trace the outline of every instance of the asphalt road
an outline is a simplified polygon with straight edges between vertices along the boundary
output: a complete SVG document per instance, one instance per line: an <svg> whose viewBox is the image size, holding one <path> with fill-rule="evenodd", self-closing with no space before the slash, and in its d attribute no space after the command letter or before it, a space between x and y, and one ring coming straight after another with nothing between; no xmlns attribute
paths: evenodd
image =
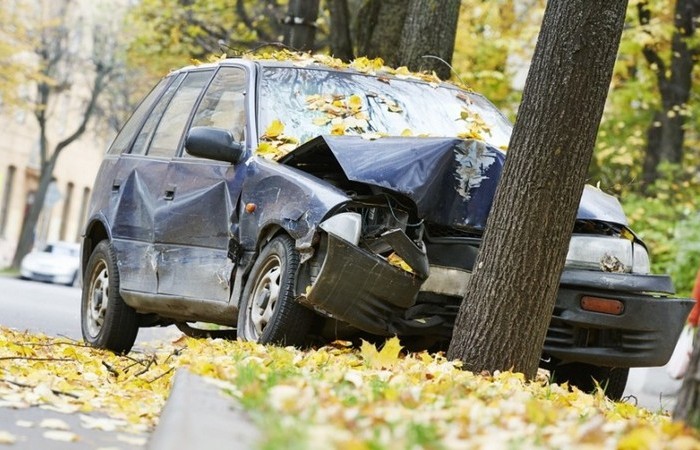
<svg viewBox="0 0 700 450"><path fill-rule="evenodd" d="M84 425L85 419L79 414L64 414L35 407L22 409L0 408L0 435L3 431L17 437L17 442L6 448L16 450L31 450L45 448L55 450L69 449L80 450L104 448L126 450L143 449L149 437L147 434L127 434L116 431L104 431L97 429L87 429ZM62 336L78 340L82 339L80 327L80 288L60 286L0 276L0 325L16 329L42 333L53 336ZM81 439L77 442L65 442L49 439L45 437L48 430L40 425L46 419L59 420ZM181 334L175 327L140 329L136 344L152 341L175 338ZM0 379L2 376L2 365L9 362L0 362ZM98 414L89 414L93 418L104 418Z"/></svg>

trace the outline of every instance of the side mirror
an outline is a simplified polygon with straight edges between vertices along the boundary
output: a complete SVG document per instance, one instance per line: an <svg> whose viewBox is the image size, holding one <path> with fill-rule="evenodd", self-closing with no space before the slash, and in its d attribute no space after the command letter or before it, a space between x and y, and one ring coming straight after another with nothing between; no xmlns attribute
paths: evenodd
<svg viewBox="0 0 700 450"><path fill-rule="evenodd" d="M232 134L227 129L212 127L192 127L188 133L185 143L185 148L188 153L194 156L213 160L229 162L236 164L240 161L244 153L244 149L242 144L234 141Z"/></svg>

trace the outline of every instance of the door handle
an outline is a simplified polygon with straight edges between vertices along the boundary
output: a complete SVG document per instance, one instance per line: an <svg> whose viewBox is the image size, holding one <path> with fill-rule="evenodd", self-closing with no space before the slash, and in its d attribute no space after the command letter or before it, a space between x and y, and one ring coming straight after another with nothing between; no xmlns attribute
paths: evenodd
<svg viewBox="0 0 700 450"><path fill-rule="evenodd" d="M174 185L168 185L165 190L164 197L165 201L171 201L174 199L176 190L176 186Z"/></svg>

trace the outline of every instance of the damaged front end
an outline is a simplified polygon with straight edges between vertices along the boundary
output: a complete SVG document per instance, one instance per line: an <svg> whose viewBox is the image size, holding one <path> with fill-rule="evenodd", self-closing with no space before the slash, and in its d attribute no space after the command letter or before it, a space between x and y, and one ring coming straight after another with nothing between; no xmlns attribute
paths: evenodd
<svg viewBox="0 0 700 450"><path fill-rule="evenodd" d="M456 226L472 230L477 234L484 227L503 160L502 153L479 142L448 138L388 138L369 142L360 138L323 136L309 142L280 161L330 183L352 199L318 225L315 255L304 266L300 281L300 301L325 316L374 335L437 336L443 339L449 338L456 312L455 301L446 306L444 299L463 296L469 273L464 264L454 264L451 258L443 258L445 251L464 250L458 245L434 246L435 257L428 254L426 230ZM466 255L476 254L469 246ZM437 305L432 298L441 299Z"/></svg>

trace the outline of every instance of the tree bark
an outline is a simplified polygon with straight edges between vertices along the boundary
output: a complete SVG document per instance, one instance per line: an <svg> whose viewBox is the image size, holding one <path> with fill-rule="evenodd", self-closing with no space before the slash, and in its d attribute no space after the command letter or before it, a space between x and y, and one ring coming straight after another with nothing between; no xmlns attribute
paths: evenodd
<svg viewBox="0 0 700 450"><path fill-rule="evenodd" d="M644 186L648 186L658 178L658 166L663 161L676 164L682 163L683 154L685 115L680 112L687 107L692 87L692 74L698 54L697 49L689 45L688 40L692 38L700 20L700 0L676 0L674 12L674 32L672 37L670 65L669 67L651 43L643 48L644 57L654 70L661 98L661 109L655 113L647 132L648 137L643 168ZM640 25L648 25L652 16L646 2L641 2L637 8Z"/></svg>
<svg viewBox="0 0 700 450"><path fill-rule="evenodd" d="M296 50L306 51L310 51L314 50L316 27L315 23L318 17L319 7L319 0L290 0L287 15L283 20L286 27L284 39L284 44Z"/></svg>
<svg viewBox="0 0 700 450"><path fill-rule="evenodd" d="M458 314L448 357L461 359L466 369L474 371L515 370L531 378L536 374L547 329L554 305L567 250L606 98L625 17L627 0L550 0L548 3L511 141L510 149L488 221L482 246Z"/></svg>
<svg viewBox="0 0 700 450"><path fill-rule="evenodd" d="M399 45L407 13L408 0L367 0L360 9L357 15L357 56L366 56L370 58L381 57L387 65L395 67L399 65Z"/></svg>
<svg viewBox="0 0 700 450"><path fill-rule="evenodd" d="M350 17L348 4L347 0L328 0L327 3L330 15L330 30L331 53L335 57L345 61L351 61L354 57L351 35L350 34Z"/></svg>
<svg viewBox="0 0 700 450"><path fill-rule="evenodd" d="M435 71L440 78L445 79L450 78L451 70L450 64L454 50L455 38L461 0L408 0L408 10L402 32L399 51L399 65L404 65L415 71Z"/></svg>

